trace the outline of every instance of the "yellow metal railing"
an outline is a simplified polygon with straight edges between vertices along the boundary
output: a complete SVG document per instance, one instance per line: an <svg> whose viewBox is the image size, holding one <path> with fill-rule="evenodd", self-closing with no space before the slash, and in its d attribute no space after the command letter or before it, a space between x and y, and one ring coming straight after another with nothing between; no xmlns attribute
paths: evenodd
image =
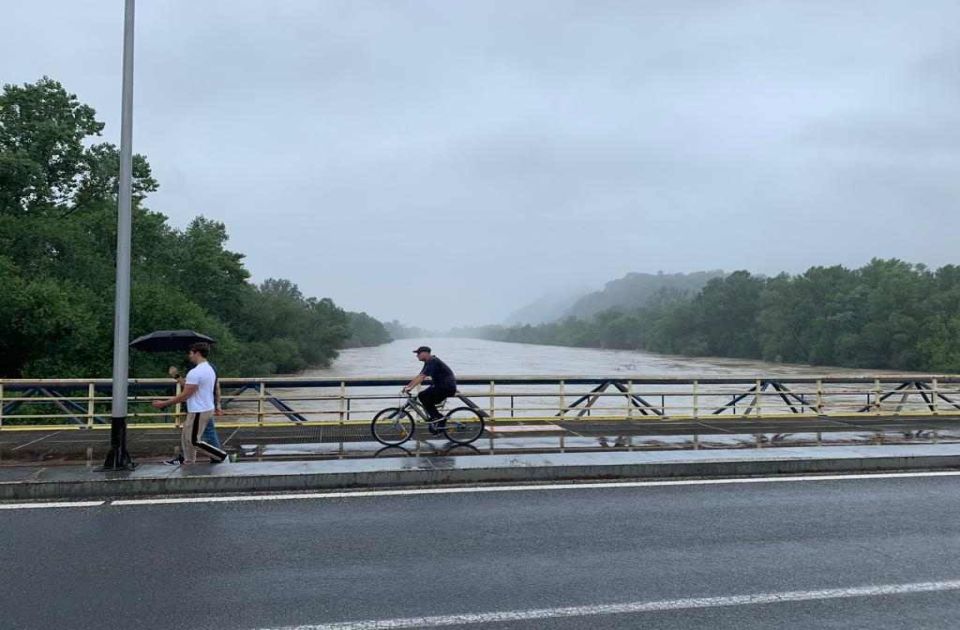
<svg viewBox="0 0 960 630"><path fill-rule="evenodd" d="M447 401L447 409L467 403L484 413L492 425L498 422L646 421L658 422L840 417L960 415L960 375L936 375L828 376L816 377L797 376L710 378L533 376L529 377L491 376L460 378L458 399ZM366 378L330 379L280 378L221 379L225 412L216 421L222 427L334 424L366 424L379 409L400 404L398 393L406 378ZM109 426L111 382L107 379L46 379L42 380L0 380L0 430L28 430L50 428L98 430ZM178 386L170 379L133 379L130 384L128 423L132 429L177 426L182 419L182 409L158 411L150 406L150 400L175 394Z"/></svg>

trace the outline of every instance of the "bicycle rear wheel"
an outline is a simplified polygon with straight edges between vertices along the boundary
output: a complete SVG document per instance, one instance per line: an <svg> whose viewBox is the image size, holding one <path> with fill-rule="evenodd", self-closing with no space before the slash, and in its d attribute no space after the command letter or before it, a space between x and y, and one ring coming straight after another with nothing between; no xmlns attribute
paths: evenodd
<svg viewBox="0 0 960 630"><path fill-rule="evenodd" d="M452 410L445 417L443 432L447 439L457 444L468 444L478 439L484 431L484 419L477 411L469 407L461 407Z"/></svg>
<svg viewBox="0 0 960 630"><path fill-rule="evenodd" d="M371 433L378 442L390 446L397 446L407 441L414 435L415 425L411 416L404 408L386 408L377 413L371 423Z"/></svg>

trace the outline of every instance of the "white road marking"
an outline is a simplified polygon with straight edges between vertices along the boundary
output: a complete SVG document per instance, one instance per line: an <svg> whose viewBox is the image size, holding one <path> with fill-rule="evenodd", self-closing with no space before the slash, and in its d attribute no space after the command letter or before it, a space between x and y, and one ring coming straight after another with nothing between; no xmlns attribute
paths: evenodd
<svg viewBox="0 0 960 630"><path fill-rule="evenodd" d="M0 504L0 509L60 508L108 506L113 507L186 504L257 502L300 500L340 499L376 497L485 493L498 492L547 491L688 486L732 485L749 484L887 479L951 477L960 476L960 471L926 471L921 472L814 475L713 479L701 479L646 481L538 484L514 485L496 485L469 487L443 487L383 490L353 491L338 491L309 493L261 494L114 500L110 501L79 501L73 502Z"/></svg>
<svg viewBox="0 0 960 630"><path fill-rule="evenodd" d="M95 507L103 505L106 501L74 501L70 502L48 502L5 504L0 504L0 510L38 509L47 508L66 508L89 507Z"/></svg>
<svg viewBox="0 0 960 630"><path fill-rule="evenodd" d="M44 435L36 439L26 443L17 446L11 449L11 451L16 451L20 449L37 443L41 441L49 438L59 434L62 431L57 431L52 433Z"/></svg>
<svg viewBox="0 0 960 630"><path fill-rule="evenodd" d="M953 591L960 590L960 580L869 586L835 589L781 592L715 597L694 598L555 608L432 616L293 626L260 630L374 630L404 628L425 628L474 624L532 621L555 618L583 617L616 614L630 614L725 607L884 596Z"/></svg>
<svg viewBox="0 0 960 630"><path fill-rule="evenodd" d="M499 485L468 487L444 487L389 490L343 491L312 493L296 493L265 495L249 495L118 500L112 501L111 506L130 506L198 503L219 503L290 500L331 499L400 496L529 491L549 491L595 489L747 484L768 483L910 478L917 477L945 477L960 476L960 471L928 471L922 472L862 474L844 475L808 475L804 476L713 479L613 482L568 483L516 485Z"/></svg>

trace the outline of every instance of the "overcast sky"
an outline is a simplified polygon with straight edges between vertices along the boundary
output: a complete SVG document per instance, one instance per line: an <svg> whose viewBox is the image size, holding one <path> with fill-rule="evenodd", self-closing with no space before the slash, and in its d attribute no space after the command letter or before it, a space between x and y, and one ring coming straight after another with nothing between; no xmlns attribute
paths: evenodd
<svg viewBox="0 0 960 630"><path fill-rule="evenodd" d="M227 223L233 249L245 253L253 278L290 277L309 295L329 296L345 307L428 327L495 322L538 295L572 286L596 286L630 271L748 270L770 274L822 264L860 265L873 257L898 257L935 266L960 262L960 4L956 0L648 1L141 0L137 9L135 151L146 154L162 187L148 202L181 227L198 213ZM0 82L21 84L49 74L98 110L108 140L119 142L122 0L5 0L0 11Z"/></svg>

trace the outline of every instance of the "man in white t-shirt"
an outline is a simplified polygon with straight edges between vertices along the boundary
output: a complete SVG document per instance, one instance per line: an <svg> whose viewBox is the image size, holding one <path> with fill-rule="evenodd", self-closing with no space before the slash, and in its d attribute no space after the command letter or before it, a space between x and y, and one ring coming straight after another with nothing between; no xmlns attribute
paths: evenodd
<svg viewBox="0 0 960 630"><path fill-rule="evenodd" d="M182 391L178 396L163 400L158 400L151 403L155 408L160 409L187 401L187 417L183 424L181 439L181 456L165 463L173 465L196 463L197 451L201 451L215 461L222 462L227 459L227 453L203 441L201 437L216 408L214 391L217 379L216 373L207 361L210 349L208 343L195 343L190 346L188 359L195 366L187 373Z"/></svg>

